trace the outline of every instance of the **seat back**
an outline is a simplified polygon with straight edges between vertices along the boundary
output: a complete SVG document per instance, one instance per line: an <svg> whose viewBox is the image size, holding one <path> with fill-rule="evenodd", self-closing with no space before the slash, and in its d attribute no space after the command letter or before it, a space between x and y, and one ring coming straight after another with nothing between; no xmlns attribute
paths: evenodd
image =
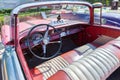
<svg viewBox="0 0 120 80"><path fill-rule="evenodd" d="M115 70L119 67L120 62L118 58L111 52L107 50L102 48L99 48L94 51L94 52L87 56L83 58L78 60L79 61L74 62L66 68L62 69L62 70L66 72L69 77L73 80L104 80Z"/></svg>
<svg viewBox="0 0 120 80"><path fill-rule="evenodd" d="M54 75L50 78L47 80L61 80L57 77L56 77L59 73L60 77L64 77L67 76L67 78L69 77L69 79L68 79L64 78L63 80L106 80L107 77L108 79L108 75L109 77L111 73L112 74L120 65L120 45L118 45L120 42L120 40L116 40L112 41L96 49L92 52L86 56L85 56L74 62L70 65L68 67L64 68L63 69L59 71Z"/></svg>

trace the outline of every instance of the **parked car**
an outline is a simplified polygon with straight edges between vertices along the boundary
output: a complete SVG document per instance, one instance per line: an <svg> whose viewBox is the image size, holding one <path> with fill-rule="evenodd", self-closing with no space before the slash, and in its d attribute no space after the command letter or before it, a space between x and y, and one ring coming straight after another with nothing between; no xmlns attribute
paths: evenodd
<svg viewBox="0 0 120 80"><path fill-rule="evenodd" d="M10 19L10 23L2 26L1 31L2 41L1 45L5 46L2 55L1 63L2 77L3 80L119 80L120 78L119 73L120 75L120 36L120 29L115 27L99 24L95 24L94 19L94 8L102 8L102 4L93 5L87 2L73 1L52 1L48 2L41 2L29 3L21 5L12 10ZM80 10L84 7L86 11L83 15L88 15L89 18L78 16L79 13L83 13L83 11L79 11L75 8L79 6ZM70 5L70 8L65 8ZM76 11L78 12L76 15ZM57 13L52 13L55 12Z"/></svg>
<svg viewBox="0 0 120 80"><path fill-rule="evenodd" d="M120 14L118 13L114 13L108 12L110 13L104 13L103 12L102 17L105 21L105 23L103 24L108 25L119 27L120 27Z"/></svg>
<svg viewBox="0 0 120 80"><path fill-rule="evenodd" d="M66 16L73 16L70 18L76 18L77 19L89 21L89 17L90 19L89 14L89 10L84 6L85 7L81 6L76 6L76 10L72 11L74 9L72 7L74 6L70 7L72 5L70 5L65 8L70 10L69 11L69 13L67 10L63 10L62 12L64 13L65 11L67 13L68 12L68 14L63 14ZM119 21L120 17L120 14L118 13L111 12L107 11L110 9L105 9L104 12L102 11L101 19L102 17L101 21L102 19L102 24L104 25L108 25L118 27L120 27L120 19ZM97 9L95 10L94 19L97 24L100 24L100 16L99 12L100 14L100 9ZM56 13L58 11L53 11L53 13ZM71 14L75 13L74 14L74 15ZM77 16L74 16L75 15Z"/></svg>

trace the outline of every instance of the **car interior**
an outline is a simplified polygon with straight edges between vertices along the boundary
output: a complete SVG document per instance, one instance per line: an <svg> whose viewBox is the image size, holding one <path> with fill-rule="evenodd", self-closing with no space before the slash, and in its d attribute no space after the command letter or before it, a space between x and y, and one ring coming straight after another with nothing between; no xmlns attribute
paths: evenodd
<svg viewBox="0 0 120 80"><path fill-rule="evenodd" d="M34 26L29 30L29 32L26 30L20 33L20 38L19 42L24 56L34 80L38 80L36 79L43 80L87 80L118 80L120 79L119 75L115 75L120 73L120 61L120 36L119 38L120 33L119 28L110 27L102 25L96 24L93 25L82 23L73 19L71 15L71 14L62 14L58 14L55 20L55 21L48 19L36 21L27 21L19 24L19 26L26 25L26 26L30 25ZM71 20L66 20L68 15L69 18L71 16ZM27 35L23 37L24 34L28 34ZM38 27L42 28L44 29L39 29ZM47 23L52 22L49 24ZM74 14L72 14L72 15L76 15Z"/></svg>
<svg viewBox="0 0 120 80"><path fill-rule="evenodd" d="M96 26L91 26L87 25L77 24L78 25L73 25L65 27L58 29L60 31L66 32L70 31L69 35L65 36L62 37L62 46L60 51L59 54L57 54L55 58L48 60L44 60L37 58L31 54L28 48L24 48L23 51L24 55L29 67L31 70L32 74L36 75L35 76L39 74L39 76L44 75L44 79L47 79L53 75L54 74L55 74L54 76L60 73L61 75L62 73L62 72L58 70L60 70L66 67L74 62L81 60L84 57L91 55L97 51L100 53L99 55L102 57L103 56L104 56L103 61L104 63L107 59L108 62L112 62L110 61L114 59L110 58L111 60L110 60L107 58L114 55L100 55L101 54L102 53L106 53L110 52L113 53L111 47L119 51L120 46L118 45L117 45L119 42L119 38L117 38L120 34L119 30L112 28ZM47 49L48 51L47 56L51 56L53 52L54 54L57 49L58 51L59 45L57 44L51 44L46 47L48 47ZM44 54L40 54L41 52L40 51L41 47L42 46L38 45L32 48L35 53L36 51L37 55L43 56L42 55ZM113 71L116 69L117 63L111 68L110 66L110 70L113 69ZM83 65L82 63L80 64L84 66L83 67L87 64L88 64L86 59ZM107 64L105 65L102 63L104 66L105 67L109 66L113 63L110 64ZM24 38L20 40L21 46L22 44L22 40L23 42ZM56 79L52 79L50 78L50 80L58 80L57 76ZM59 39L56 38L51 41L55 41ZM110 78L109 78L106 80L115 80ZM36 72L37 69L39 73L36 74L37 70ZM57 35L52 35L52 37L56 36ZM92 57L96 58L98 57L94 56ZM89 59L93 61L95 61L91 59L91 58ZM115 71L118 73L119 73L119 71ZM113 73L110 77L113 75L114 75ZM115 41L116 44L114 44ZM55 72L59 71L58 72L58 73ZM115 75L115 76L119 77L116 75ZM117 55L119 56L118 53ZM100 64L96 65L97 66ZM105 77L105 72L104 75ZM40 53L38 53L39 51ZM90 79L92 80L92 78ZM59 80L61 80L60 78ZM118 39L115 39L116 38ZM100 49L100 52L99 51ZM112 74L112 71L111 72Z"/></svg>

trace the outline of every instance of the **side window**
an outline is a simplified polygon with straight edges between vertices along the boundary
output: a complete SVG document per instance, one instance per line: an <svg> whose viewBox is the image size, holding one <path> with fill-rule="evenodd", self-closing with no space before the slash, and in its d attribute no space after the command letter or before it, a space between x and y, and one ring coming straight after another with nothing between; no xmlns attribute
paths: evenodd
<svg viewBox="0 0 120 80"><path fill-rule="evenodd" d="M107 19L103 18L102 17L101 21L103 25L107 24Z"/></svg>
<svg viewBox="0 0 120 80"><path fill-rule="evenodd" d="M103 4L98 2L93 4L94 10L94 24L100 24L101 26L102 22L102 19L101 21L102 15L102 8Z"/></svg>
<svg viewBox="0 0 120 80"><path fill-rule="evenodd" d="M101 18L100 20L101 13L100 15L101 11L101 8L94 8L94 24L100 24L101 20L100 22Z"/></svg>

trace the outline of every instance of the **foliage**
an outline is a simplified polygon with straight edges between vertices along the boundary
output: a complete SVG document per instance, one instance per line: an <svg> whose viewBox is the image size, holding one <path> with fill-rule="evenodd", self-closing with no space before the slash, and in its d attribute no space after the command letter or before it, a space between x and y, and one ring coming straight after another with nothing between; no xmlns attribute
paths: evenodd
<svg viewBox="0 0 120 80"><path fill-rule="evenodd" d="M107 6L110 6L112 1L113 0L85 0L91 3L100 2Z"/></svg>
<svg viewBox="0 0 120 80"><path fill-rule="evenodd" d="M1 10L0 11L0 28L4 23L4 16L6 15L10 15L10 13L12 9L3 9Z"/></svg>
<svg viewBox="0 0 120 80"><path fill-rule="evenodd" d="M50 10L52 9L46 8L38 8L40 7L37 8L29 9L25 11L22 11L19 17L22 18L27 17L25 16L37 15L41 12L44 11L45 12ZM13 10L11 9L4 9L0 10L0 28L4 23L4 16L6 15L10 15L10 12Z"/></svg>
<svg viewBox="0 0 120 80"><path fill-rule="evenodd" d="M0 29L1 27L4 23L4 17L3 16L1 17L0 15Z"/></svg>
<svg viewBox="0 0 120 80"><path fill-rule="evenodd" d="M11 14L9 13L13 10L11 9L2 9L1 11L0 9L0 14Z"/></svg>
<svg viewBox="0 0 120 80"><path fill-rule="evenodd" d="M110 1L108 0L106 0L106 6L109 6Z"/></svg>

